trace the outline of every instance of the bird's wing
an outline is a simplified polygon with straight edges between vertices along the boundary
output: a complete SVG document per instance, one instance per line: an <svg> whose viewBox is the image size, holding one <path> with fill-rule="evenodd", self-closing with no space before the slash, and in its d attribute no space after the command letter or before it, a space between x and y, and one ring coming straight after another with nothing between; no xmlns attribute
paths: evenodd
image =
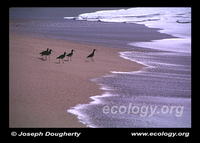
<svg viewBox="0 0 200 143"><path fill-rule="evenodd" d="M47 51L44 51L40 53L38 54L42 54L46 52Z"/></svg>
<svg viewBox="0 0 200 143"><path fill-rule="evenodd" d="M60 55L60 56L55 59L61 58L62 55Z"/></svg>
<svg viewBox="0 0 200 143"><path fill-rule="evenodd" d="M68 53L70 54L67 54L67 56L72 56L72 53Z"/></svg>

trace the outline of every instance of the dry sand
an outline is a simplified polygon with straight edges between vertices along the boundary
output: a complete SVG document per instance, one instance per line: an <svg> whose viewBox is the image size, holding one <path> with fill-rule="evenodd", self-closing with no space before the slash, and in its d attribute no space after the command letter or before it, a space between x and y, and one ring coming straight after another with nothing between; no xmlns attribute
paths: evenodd
<svg viewBox="0 0 200 143"><path fill-rule="evenodd" d="M99 89L99 85L98 85L88 79L102 76L110 73L110 71L124 71L124 72L140 70L144 67L143 65L120 58L118 52L123 51L120 49L110 48L69 42L65 41L17 35L10 33L9 36L9 127L62 127L66 128L69 127L86 127L85 125L79 122L76 116L67 112L68 109L82 103L89 103L91 99L88 97L101 94L103 91ZM57 57L65 52L70 53L72 48L75 51L71 61L66 61L59 63ZM48 48L54 51L50 56L51 60L47 59L46 61L41 59L39 53L47 49ZM95 62L88 62L91 60L86 58L93 50L94 48L98 50L95 54L94 58ZM66 56L65 60L67 60Z"/></svg>

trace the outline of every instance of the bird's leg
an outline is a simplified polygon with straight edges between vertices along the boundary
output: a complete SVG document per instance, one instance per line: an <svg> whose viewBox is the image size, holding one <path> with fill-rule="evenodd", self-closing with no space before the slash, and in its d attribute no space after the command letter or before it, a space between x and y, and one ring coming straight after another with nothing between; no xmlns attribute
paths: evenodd
<svg viewBox="0 0 200 143"><path fill-rule="evenodd" d="M94 63L93 57L91 57L91 58Z"/></svg>
<svg viewBox="0 0 200 143"><path fill-rule="evenodd" d="M71 58L70 56L70 61L72 61Z"/></svg>
<svg viewBox="0 0 200 143"><path fill-rule="evenodd" d="M50 59L50 54L49 56L49 61Z"/></svg>

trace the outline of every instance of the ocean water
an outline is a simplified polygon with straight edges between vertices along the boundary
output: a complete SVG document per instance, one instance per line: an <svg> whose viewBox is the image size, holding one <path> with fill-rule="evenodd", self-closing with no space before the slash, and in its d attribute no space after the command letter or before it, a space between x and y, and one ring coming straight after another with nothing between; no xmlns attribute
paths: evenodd
<svg viewBox="0 0 200 143"><path fill-rule="evenodd" d="M131 72L112 71L106 75L100 78L95 78L90 80L99 84L104 92L102 95L95 95L90 98L94 100L87 104L80 104L65 110L69 113L76 114L79 121L90 127L100 128L105 127L145 128L154 127L191 127L191 8L124 8L108 8L108 10L104 8L55 8L29 8L27 9L19 8L11 9L9 15L11 19L21 19L26 21L12 22L9 31L22 33L26 35L73 41L92 44L118 48L123 48L125 52L120 52L119 56L125 59L138 62L148 66L141 71ZM133 52L129 50L138 50Z"/></svg>
<svg viewBox="0 0 200 143"><path fill-rule="evenodd" d="M110 71L112 73L101 78L92 79L95 83L102 85L101 89L106 92L102 95L96 95L92 97L93 101L88 104L80 104L67 111L76 115L80 121L90 127L100 128L104 127L145 128L154 127L158 128L163 127L191 127L191 8L131 8L129 9L112 10L104 11L99 11L92 13L81 14L77 17L64 17L65 19L69 19L105 22L120 23L132 23L143 24L148 27L153 28L160 28L159 32L172 35L175 38L165 38L157 40L153 40L146 42L139 42L135 41L126 43L127 45L136 47L147 48L141 52L132 52L128 51L119 53L122 58L141 63L148 66L141 71L131 72ZM146 49L155 49L155 51L150 51Z"/></svg>
<svg viewBox="0 0 200 143"><path fill-rule="evenodd" d="M146 128L150 127L154 127L158 128L163 127L191 127L191 77L190 54L167 52L146 52L122 52L120 55L134 60L138 58L143 63L148 64L148 67L141 71L133 72L110 71L114 74L107 75L101 78L91 79L96 83L101 85L101 89L106 92L102 95L97 95L90 98L95 101L82 105L78 105L67 111L77 115L81 122L91 127L99 128L104 127ZM176 116L178 109L171 111L173 107L183 107L182 114L180 117ZM110 109L108 114L104 114L103 109L108 105ZM140 111L131 112L134 105ZM115 115L111 111L112 107L115 107ZM157 107L154 113L154 115L152 110ZM128 111L130 104L132 108ZM176 59L176 63L172 61ZM141 110L142 106L145 110ZM119 110L121 106L123 109ZM163 112L162 109L167 111ZM126 110L124 114L124 110Z"/></svg>
<svg viewBox="0 0 200 143"><path fill-rule="evenodd" d="M159 32L169 34L178 38L174 39L162 39L156 40L149 42L133 42L127 43L132 46L152 48L155 49L172 51L185 52L191 52L191 8L189 7L177 7L153 8L149 7L147 8L131 8L127 9L109 10L105 10L89 13L80 14L78 17L64 17L64 19L73 19L78 20L97 21L105 22L124 23L132 23L143 24L148 27L153 28L160 28Z"/></svg>

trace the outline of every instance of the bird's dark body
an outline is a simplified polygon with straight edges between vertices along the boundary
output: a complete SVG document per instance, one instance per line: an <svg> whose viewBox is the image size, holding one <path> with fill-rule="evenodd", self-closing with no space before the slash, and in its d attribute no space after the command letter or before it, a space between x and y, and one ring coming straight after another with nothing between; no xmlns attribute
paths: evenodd
<svg viewBox="0 0 200 143"><path fill-rule="evenodd" d="M69 57L71 61L71 58L73 55L74 50L72 48L71 53L67 54L68 58L69 61Z"/></svg>
<svg viewBox="0 0 200 143"><path fill-rule="evenodd" d="M51 50L52 51L54 50L50 49L50 51L47 47L47 51L44 51L40 53L42 57L43 56L45 55L47 60L47 56L49 56L49 61L50 59ZM48 52L48 50L49 50L49 51Z"/></svg>
<svg viewBox="0 0 200 143"><path fill-rule="evenodd" d="M60 59L62 59L62 63L64 58L65 58L66 54L66 52L63 53L65 54L58 56L60 57L55 58L58 59L59 59L59 63L60 63Z"/></svg>
<svg viewBox="0 0 200 143"><path fill-rule="evenodd" d="M94 53L93 53L88 56L86 57L89 58L94 56Z"/></svg>
<svg viewBox="0 0 200 143"><path fill-rule="evenodd" d="M46 52L50 51L49 50L48 47L47 50L40 53L42 57Z"/></svg>
<svg viewBox="0 0 200 143"><path fill-rule="evenodd" d="M97 51L95 48L91 54L87 56L87 58L91 58L91 62L92 60L94 63L93 56L94 56L94 52Z"/></svg>

